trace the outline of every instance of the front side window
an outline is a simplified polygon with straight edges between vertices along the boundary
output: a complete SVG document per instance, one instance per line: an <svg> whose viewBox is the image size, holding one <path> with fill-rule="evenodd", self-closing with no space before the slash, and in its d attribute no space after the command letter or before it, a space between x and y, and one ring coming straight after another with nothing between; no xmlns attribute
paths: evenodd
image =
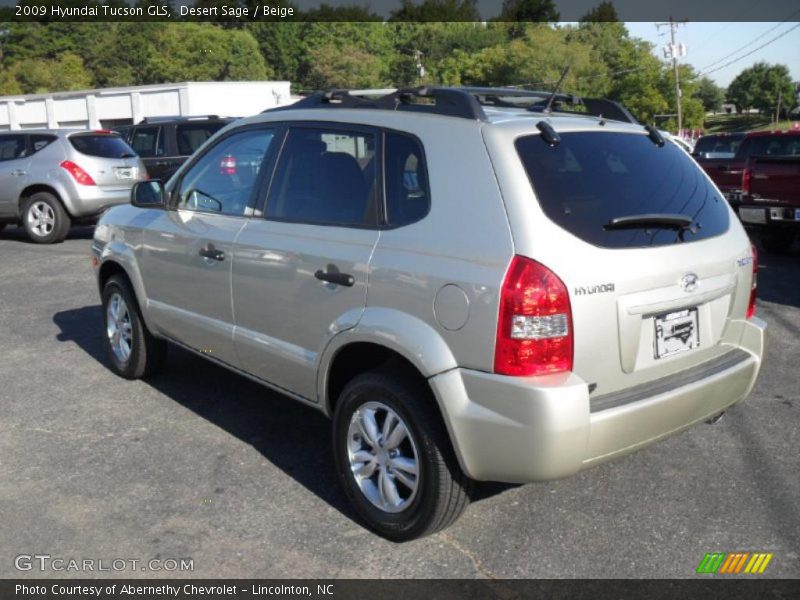
<svg viewBox="0 0 800 600"><path fill-rule="evenodd" d="M385 138L385 163L386 219L389 226L402 226L418 221L427 214L430 206L430 194L427 179L427 171L421 144L413 137L388 131Z"/></svg>
<svg viewBox="0 0 800 600"><path fill-rule="evenodd" d="M6 136L0 136L0 161L5 161L17 159L25 157L27 153L27 148L25 138L23 135L10 135Z"/></svg>
<svg viewBox="0 0 800 600"><path fill-rule="evenodd" d="M376 136L368 133L310 128L295 128L290 130L279 161L266 207L266 218L306 223L345 226L363 226L376 224L375 193L376 170L375 165Z"/></svg>
<svg viewBox="0 0 800 600"><path fill-rule="evenodd" d="M660 147L653 143L646 135L610 132L568 132L562 134L560 143L551 147L538 135L525 136L516 140L516 148L541 206L547 216L564 229L588 243L607 248L658 246L706 239L724 233L729 227L728 207L724 199L691 157L675 145L668 143ZM691 219L692 228L679 229L655 225L653 217L675 215ZM629 226L618 226L625 221Z"/></svg>
<svg viewBox="0 0 800 600"><path fill-rule="evenodd" d="M140 127L135 129L131 142L131 146L140 157L147 158L159 156L158 151L159 131L159 127ZM161 146L161 155L163 155L163 143Z"/></svg>
<svg viewBox="0 0 800 600"><path fill-rule="evenodd" d="M274 130L268 129L241 131L226 138L208 150L182 177L178 194L177 208L237 216L242 216L249 205L257 184L258 176L265 156L274 137Z"/></svg>

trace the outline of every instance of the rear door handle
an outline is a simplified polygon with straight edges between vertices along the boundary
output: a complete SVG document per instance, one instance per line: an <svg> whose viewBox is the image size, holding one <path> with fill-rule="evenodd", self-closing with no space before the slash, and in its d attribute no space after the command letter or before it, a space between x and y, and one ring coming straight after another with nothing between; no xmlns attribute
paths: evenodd
<svg viewBox="0 0 800 600"><path fill-rule="evenodd" d="M351 287L355 284L355 279L352 275L335 271L324 271L320 269L315 272L314 276L319 280L347 287ZM329 270L332 265L329 265Z"/></svg>
<svg viewBox="0 0 800 600"><path fill-rule="evenodd" d="M225 259L225 255L223 251L214 248L213 244L209 244L204 248L199 249L199 255L204 258L210 259L218 261L222 261Z"/></svg>

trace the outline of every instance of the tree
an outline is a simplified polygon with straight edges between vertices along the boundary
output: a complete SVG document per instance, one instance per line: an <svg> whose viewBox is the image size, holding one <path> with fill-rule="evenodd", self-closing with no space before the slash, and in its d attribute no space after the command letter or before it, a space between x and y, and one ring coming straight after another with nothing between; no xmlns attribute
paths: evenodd
<svg viewBox="0 0 800 600"><path fill-rule="evenodd" d="M70 53L65 53L54 59L26 59L13 65L3 79L4 87L10 90L19 90L11 93L22 93L27 94L66 91L85 89L92 87L92 79L90 74L84 67L82 59L77 55ZM16 86L12 83L11 78L15 80Z"/></svg>
<svg viewBox="0 0 800 600"><path fill-rule="evenodd" d="M708 77L704 76L699 79L697 83L697 88L694 94L694 98L698 99L703 105L705 111L715 113L720 110L725 99L725 94L723 89L718 86Z"/></svg>
<svg viewBox="0 0 800 600"><path fill-rule="evenodd" d="M556 9L552 0L504 0L500 15L497 20L509 22L529 21L538 22L558 22L560 17L559 13Z"/></svg>
<svg viewBox="0 0 800 600"><path fill-rule="evenodd" d="M618 17L612 2L608 1L603 1L595 7L587 12L580 20L582 22L618 22Z"/></svg>
<svg viewBox="0 0 800 600"><path fill-rule="evenodd" d="M418 5L411 0L402 0L401 7L390 15L389 21L428 22L469 21L481 21L476 5L476 0L425 0Z"/></svg>
<svg viewBox="0 0 800 600"><path fill-rule="evenodd" d="M310 70L307 79L308 86L314 89L337 88L367 88L384 86L385 82L382 78L382 66L378 58L355 46L336 47L327 43L310 50L309 55Z"/></svg>
<svg viewBox="0 0 800 600"><path fill-rule="evenodd" d="M741 72L729 85L727 93L728 100L736 105L739 112L747 111L752 108L756 108L762 113L772 114L776 109L779 95L786 110L791 108L796 104L794 87L788 69L785 65L771 65L764 62L760 62Z"/></svg>

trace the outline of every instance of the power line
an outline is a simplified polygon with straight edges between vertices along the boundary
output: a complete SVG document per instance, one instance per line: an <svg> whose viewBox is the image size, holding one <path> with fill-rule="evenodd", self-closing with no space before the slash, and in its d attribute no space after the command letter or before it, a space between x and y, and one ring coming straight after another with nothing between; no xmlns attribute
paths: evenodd
<svg viewBox="0 0 800 600"><path fill-rule="evenodd" d="M787 17L781 22L761 34L743 46L721 58L707 65L700 70L703 71L712 67L737 54L741 51L747 48L773 31L788 22L793 17L800 12L800 10L796 10Z"/></svg>
<svg viewBox="0 0 800 600"><path fill-rule="evenodd" d="M700 74L705 75L715 72L733 64L751 55L774 42L796 29L800 26L800 22L794 26L778 35L762 45L747 53L731 61L713 69L701 72Z"/></svg>

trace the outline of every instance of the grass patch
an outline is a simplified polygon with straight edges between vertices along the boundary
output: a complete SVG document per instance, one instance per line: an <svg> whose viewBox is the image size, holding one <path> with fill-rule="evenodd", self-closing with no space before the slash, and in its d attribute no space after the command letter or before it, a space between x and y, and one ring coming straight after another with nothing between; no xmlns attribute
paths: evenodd
<svg viewBox="0 0 800 600"><path fill-rule="evenodd" d="M766 115L750 114L745 115L735 114L717 114L707 118L704 124L707 133L737 132L744 131L777 130L785 130L790 129L795 121L791 120L782 121L776 124L771 121L770 117Z"/></svg>

